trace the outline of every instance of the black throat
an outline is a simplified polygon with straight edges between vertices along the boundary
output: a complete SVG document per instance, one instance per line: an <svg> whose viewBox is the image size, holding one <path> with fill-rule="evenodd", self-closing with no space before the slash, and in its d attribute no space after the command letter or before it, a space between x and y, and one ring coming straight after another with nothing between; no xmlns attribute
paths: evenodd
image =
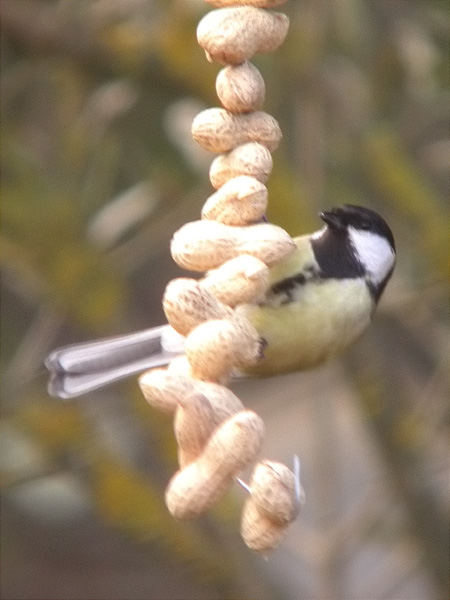
<svg viewBox="0 0 450 600"><path fill-rule="evenodd" d="M315 238L312 238L311 242L315 257L320 269L320 277L341 279L354 278L364 276L364 270L362 265L356 258L350 243L346 230L336 230L327 227L321 235Z"/></svg>
<svg viewBox="0 0 450 600"><path fill-rule="evenodd" d="M317 265L305 265L302 271L290 277L281 280L272 285L267 294L263 304L271 304L276 300L280 304L286 304L294 300L296 290L310 281L318 281L331 278L338 279L350 279L364 276L364 270L361 264L356 260L346 232L327 228L320 236L310 238ZM375 298L375 291L369 287L370 291Z"/></svg>

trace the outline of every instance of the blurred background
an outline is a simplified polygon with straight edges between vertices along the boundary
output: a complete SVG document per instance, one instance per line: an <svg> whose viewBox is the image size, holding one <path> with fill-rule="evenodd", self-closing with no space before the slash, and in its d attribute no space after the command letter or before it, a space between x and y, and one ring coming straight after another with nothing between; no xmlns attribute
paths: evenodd
<svg viewBox="0 0 450 600"><path fill-rule="evenodd" d="M60 600L219 599L371 599L434 600L448 598L448 369L449 19L448 4L442 0L294 0L279 8L292 18L287 41L277 52L253 59L267 82L266 110L279 120L285 138L274 156L268 219L296 235L319 229L318 210L345 203L363 204L383 214L395 232L398 254L397 268L370 330L346 355L316 371L236 385L235 392L266 421L267 433L263 456L291 465L294 453L300 456L306 502L281 547L266 560L248 550L239 537L240 510L246 494L236 486L214 510L194 523L173 521L164 504L164 488L177 466L171 420L148 407L133 379L67 403L48 397L43 359L57 345L136 330L163 322L161 298L168 280L184 274L171 260L168 242L183 223L199 218L201 207L212 191L207 170L213 157L195 146L190 136L191 119L201 109L218 104L213 84L220 65L208 63L196 41L195 28L208 7L200 0L2 0L2 185L3 189L2 266L2 598Z"/></svg>

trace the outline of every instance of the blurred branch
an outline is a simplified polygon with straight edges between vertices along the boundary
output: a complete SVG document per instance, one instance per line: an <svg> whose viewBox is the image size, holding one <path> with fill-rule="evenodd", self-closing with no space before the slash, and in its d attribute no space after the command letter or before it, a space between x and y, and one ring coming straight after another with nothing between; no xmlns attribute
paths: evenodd
<svg viewBox="0 0 450 600"><path fill-rule="evenodd" d="M398 320L385 318L384 324L378 320L377 331L362 339L358 345L358 352L352 351L348 355L349 377L358 392L364 417L372 428L385 461L392 485L408 510L410 530L421 547L423 559L433 574L439 597L445 597L449 586L448 550L449 544L448 515L438 500L433 479L433 473L425 459L424 446L426 423L415 418L414 400L405 395L404 379L408 379L408 371L419 368L425 381L430 368L424 367L423 357L416 354L419 347ZM391 350L402 348L401 354ZM374 339L378 338L378 343L374 343ZM389 347L391 351L382 351Z"/></svg>
<svg viewBox="0 0 450 600"><path fill-rule="evenodd" d="M7 408L10 400L17 394L22 394L25 386L35 377L38 372L43 370L42 356L49 350L63 321L63 317L43 307L37 314L15 350L13 357L5 369L3 375L3 390L5 393L5 400L3 408Z"/></svg>
<svg viewBox="0 0 450 600"><path fill-rule="evenodd" d="M113 70L111 57L98 42L92 32L83 28L80 23L78 27L73 21L63 19L60 12L53 10L53 3L40 2L21 0L20 2L10 1L2 1L2 25L3 35L7 36L10 40L35 56L39 54L49 55L56 54L72 58L92 68Z"/></svg>

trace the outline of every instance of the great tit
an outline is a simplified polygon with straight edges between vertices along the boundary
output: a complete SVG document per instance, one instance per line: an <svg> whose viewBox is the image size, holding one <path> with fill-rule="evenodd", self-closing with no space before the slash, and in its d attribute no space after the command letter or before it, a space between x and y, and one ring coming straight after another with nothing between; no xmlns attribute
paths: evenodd
<svg viewBox="0 0 450 600"><path fill-rule="evenodd" d="M357 339L367 327L394 268L396 257L394 238L390 228L381 216L367 208L351 205L345 205L319 214L326 226L314 233L295 238L296 250L288 258L271 268L269 287L263 299L256 302L238 306L236 310L248 318L260 334L264 349L261 359L253 366L245 370L245 375L268 376L312 368L341 352ZM51 352L44 363L51 374L48 389L51 395L62 398L74 397L150 368L164 365L183 351L183 338L167 324L126 335L62 347Z"/></svg>

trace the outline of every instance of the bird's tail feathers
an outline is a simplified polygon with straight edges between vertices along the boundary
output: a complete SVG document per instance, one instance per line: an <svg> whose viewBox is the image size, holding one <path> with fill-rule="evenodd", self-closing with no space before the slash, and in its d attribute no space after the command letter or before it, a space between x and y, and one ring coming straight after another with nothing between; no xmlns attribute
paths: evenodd
<svg viewBox="0 0 450 600"><path fill-rule="evenodd" d="M121 336L90 342L66 346L56 349L47 357L45 364L50 373L48 388L50 395L67 399L81 395L134 374L156 367L165 365L173 358L183 351L184 338L167 325Z"/></svg>

